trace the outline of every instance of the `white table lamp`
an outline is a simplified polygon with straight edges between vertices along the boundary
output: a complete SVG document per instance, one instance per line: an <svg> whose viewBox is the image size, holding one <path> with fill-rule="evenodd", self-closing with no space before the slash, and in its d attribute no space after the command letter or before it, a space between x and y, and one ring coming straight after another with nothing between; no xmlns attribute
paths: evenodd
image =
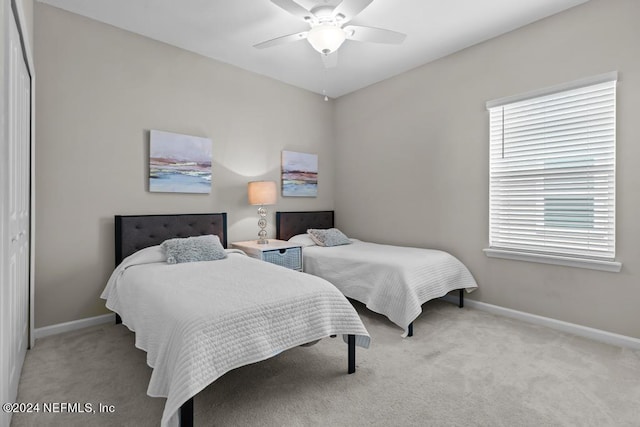
<svg viewBox="0 0 640 427"><path fill-rule="evenodd" d="M277 191L276 182L272 181L253 181L248 183L248 200L250 205L259 205L258 212L260 218L258 222L259 230L257 244L267 244L269 241L265 238L267 233L265 229L267 225L265 205L275 205L277 198Z"/></svg>

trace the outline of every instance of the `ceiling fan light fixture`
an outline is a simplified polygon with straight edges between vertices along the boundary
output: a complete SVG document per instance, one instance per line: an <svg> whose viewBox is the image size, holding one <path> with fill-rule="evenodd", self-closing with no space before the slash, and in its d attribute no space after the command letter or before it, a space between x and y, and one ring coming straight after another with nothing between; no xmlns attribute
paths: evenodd
<svg viewBox="0 0 640 427"><path fill-rule="evenodd" d="M322 24L312 28L308 33L307 39L314 49L323 54L327 55L332 53L338 49L346 39L345 31L336 25L328 24Z"/></svg>

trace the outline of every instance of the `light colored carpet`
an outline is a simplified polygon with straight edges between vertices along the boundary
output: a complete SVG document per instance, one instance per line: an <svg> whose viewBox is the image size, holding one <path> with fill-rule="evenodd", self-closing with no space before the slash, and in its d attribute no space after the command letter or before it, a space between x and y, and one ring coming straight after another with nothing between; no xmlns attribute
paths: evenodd
<svg viewBox="0 0 640 427"><path fill-rule="evenodd" d="M274 358L229 372L198 395L195 400L195 422L197 426L558 426L640 426L640 352L611 346L542 327L468 308L460 309L445 301L431 301L423 307L424 312L415 323L415 337L402 339L401 331L382 316L372 313L356 302L356 307L372 337L371 349L357 351L357 373L346 376L347 347L341 339L325 339L314 346L289 350ZM73 402L114 405L115 412L108 414L15 414L11 426L158 426L165 399L147 397L146 390L151 371L146 365L144 352L134 347L133 333L121 325L104 325L39 340L27 355L19 389L18 402Z"/></svg>

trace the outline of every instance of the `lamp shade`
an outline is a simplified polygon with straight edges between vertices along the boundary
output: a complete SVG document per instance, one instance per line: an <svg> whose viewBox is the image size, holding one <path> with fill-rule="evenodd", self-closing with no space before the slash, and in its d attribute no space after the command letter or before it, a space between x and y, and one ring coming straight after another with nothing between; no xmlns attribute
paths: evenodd
<svg viewBox="0 0 640 427"><path fill-rule="evenodd" d="M276 183L273 181L253 181L248 183L248 200L250 205L272 205L276 203L277 193Z"/></svg>
<svg viewBox="0 0 640 427"><path fill-rule="evenodd" d="M344 30L337 26L330 24L322 24L312 28L308 33L307 39L315 50L326 55L332 53L339 48L346 38L346 34Z"/></svg>

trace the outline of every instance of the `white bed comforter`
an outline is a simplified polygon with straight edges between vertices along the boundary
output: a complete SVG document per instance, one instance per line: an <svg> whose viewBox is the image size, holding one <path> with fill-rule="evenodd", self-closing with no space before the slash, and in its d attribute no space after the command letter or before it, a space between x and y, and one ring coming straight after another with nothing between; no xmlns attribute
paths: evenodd
<svg viewBox="0 0 640 427"><path fill-rule="evenodd" d="M465 289L470 292L477 288L477 284L465 265L449 253L437 250L394 246L364 242L352 238L353 244L331 247L310 246L303 248L304 260L304 271L328 280L342 291L344 295L364 303L368 309L386 316L393 322L405 330L403 337L407 335L408 327L422 312L421 305L429 300L443 296L454 289Z"/></svg>
<svg viewBox="0 0 640 427"><path fill-rule="evenodd" d="M182 404L225 373L235 368L272 357L284 350L334 334L356 334L356 345L367 348L370 340L368 333L352 306L334 286L322 279L283 268L236 253L228 253L228 257L222 260L168 265L159 247L146 248L127 258L113 273L102 295L108 308L120 314L125 325L135 332L136 346L147 352L147 362L153 371L147 393L151 397L167 397L161 426L178 425L178 410Z"/></svg>

